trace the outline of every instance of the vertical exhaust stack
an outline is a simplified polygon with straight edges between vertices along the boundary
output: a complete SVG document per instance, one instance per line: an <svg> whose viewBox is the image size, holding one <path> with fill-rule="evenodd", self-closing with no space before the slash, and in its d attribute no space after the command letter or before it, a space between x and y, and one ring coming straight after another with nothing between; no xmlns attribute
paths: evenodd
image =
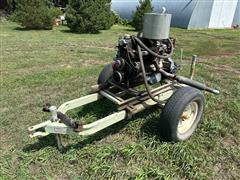
<svg viewBox="0 0 240 180"><path fill-rule="evenodd" d="M159 13L145 13L144 18L143 33L143 37L147 39L159 40L164 39L168 39L169 37L170 28L171 22L171 14Z"/></svg>

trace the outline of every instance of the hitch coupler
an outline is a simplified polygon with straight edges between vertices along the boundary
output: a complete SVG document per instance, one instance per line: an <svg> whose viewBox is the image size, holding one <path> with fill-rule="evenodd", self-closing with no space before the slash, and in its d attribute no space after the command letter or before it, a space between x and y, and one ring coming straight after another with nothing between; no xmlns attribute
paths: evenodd
<svg viewBox="0 0 240 180"><path fill-rule="evenodd" d="M71 128L76 132L80 132L82 129L82 125L76 122L72 119L70 118L65 114L59 111L58 112L56 106L52 106L48 103L43 106L43 111L46 112L50 112L51 114L51 121L54 122L59 120L61 121L67 126Z"/></svg>

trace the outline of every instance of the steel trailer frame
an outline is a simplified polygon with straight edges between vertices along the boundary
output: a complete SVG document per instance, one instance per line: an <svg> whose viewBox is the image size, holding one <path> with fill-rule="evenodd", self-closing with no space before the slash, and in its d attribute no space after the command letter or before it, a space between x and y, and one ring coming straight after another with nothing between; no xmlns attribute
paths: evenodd
<svg viewBox="0 0 240 180"><path fill-rule="evenodd" d="M46 121L30 127L28 129L31 138L36 137L42 137L46 136L50 134L55 134L57 142L58 149L63 149L64 147L62 140L61 135L71 135L89 136L94 134L108 127L125 119L130 119L133 115L138 113L148 108L157 104L160 108L164 107L166 102L178 88L188 85L177 82L173 80L166 80L165 84L151 90L151 94L161 103L156 102L151 99L146 91L144 91L137 95L131 95L133 96L126 99L122 98L128 91L121 89L117 92L111 92L118 87L114 86L114 85L107 88L103 88L103 85L98 85L92 86L92 94L81 97L64 103L57 108L53 106L55 109L52 113L51 119ZM88 124L82 126L82 130L79 132L75 132L73 128L66 125L59 120L56 116L56 112L60 112L64 114L71 110L97 101L102 98L106 98L119 106L116 112L103 118ZM197 56L193 54L192 58L190 72L190 77L192 80L195 73L196 60Z"/></svg>
<svg viewBox="0 0 240 180"><path fill-rule="evenodd" d="M75 132L74 129L66 125L59 120L53 121L53 118L39 124L29 127L28 130L30 134L30 137L42 137L46 136L50 134L56 134L57 144L59 149L65 148L62 141L61 136L62 135L70 134L84 136L89 136L94 134L122 120L131 118L133 115L142 111L149 107L153 106L157 104L157 102L153 101L148 95L146 91L144 91L139 94L126 99L122 98L125 93L126 95L126 91L111 92L116 87L112 86L106 89L101 90L99 85L94 85L96 86L92 86L93 93L64 103L56 110L64 114L71 110L88 104L97 101L102 98L106 98L114 103L118 105L117 112L91 123L82 126L82 130L79 132ZM151 90L151 93L162 103L158 104L160 107L164 107L165 103L178 88L185 85L181 84L171 81L170 81L165 84Z"/></svg>

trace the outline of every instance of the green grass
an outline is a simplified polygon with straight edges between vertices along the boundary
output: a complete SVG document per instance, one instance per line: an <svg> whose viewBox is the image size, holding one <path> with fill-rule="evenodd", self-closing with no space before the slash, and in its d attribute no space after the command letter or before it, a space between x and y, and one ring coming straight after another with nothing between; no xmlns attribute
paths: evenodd
<svg viewBox="0 0 240 180"><path fill-rule="evenodd" d="M240 73L240 30L186 30L173 28L170 35L177 38L177 46L175 56L177 63L180 49L184 47L184 65L181 74L188 75L189 62L192 54L198 54L197 74L195 79L221 90L221 94L217 96L206 93L206 109L200 125L192 137L187 141L175 144L162 141L158 134L158 122L161 110L154 108L143 112L133 117L133 119L121 122L88 138L78 137L65 137L69 144L65 151L61 152L57 149L54 136L50 136L40 139L29 139L27 131L27 127L46 120L49 116L41 111L42 105L47 102L55 105L59 105L66 101L88 94L90 86L95 84L99 73L104 66L111 61L115 53L115 47L118 37L126 33L137 34L130 28L115 25L110 31L104 31L96 35L88 35L72 34L68 32L66 27L58 27L51 31L27 31L19 29L15 23L1 21L0 24L1 52L0 70L1 74L0 105L0 179L134 179L239 179L240 169ZM108 100L88 105L70 113L76 118L86 123L92 121L109 114L116 109Z"/></svg>

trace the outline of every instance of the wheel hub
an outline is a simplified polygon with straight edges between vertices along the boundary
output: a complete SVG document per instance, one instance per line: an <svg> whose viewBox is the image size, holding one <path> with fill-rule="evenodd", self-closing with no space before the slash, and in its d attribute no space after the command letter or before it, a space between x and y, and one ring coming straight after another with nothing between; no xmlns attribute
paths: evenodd
<svg viewBox="0 0 240 180"><path fill-rule="evenodd" d="M192 102L188 105L187 105L182 114L180 117L178 127L178 132L182 134L188 131L192 126L197 116L198 110L198 103L194 101Z"/></svg>

